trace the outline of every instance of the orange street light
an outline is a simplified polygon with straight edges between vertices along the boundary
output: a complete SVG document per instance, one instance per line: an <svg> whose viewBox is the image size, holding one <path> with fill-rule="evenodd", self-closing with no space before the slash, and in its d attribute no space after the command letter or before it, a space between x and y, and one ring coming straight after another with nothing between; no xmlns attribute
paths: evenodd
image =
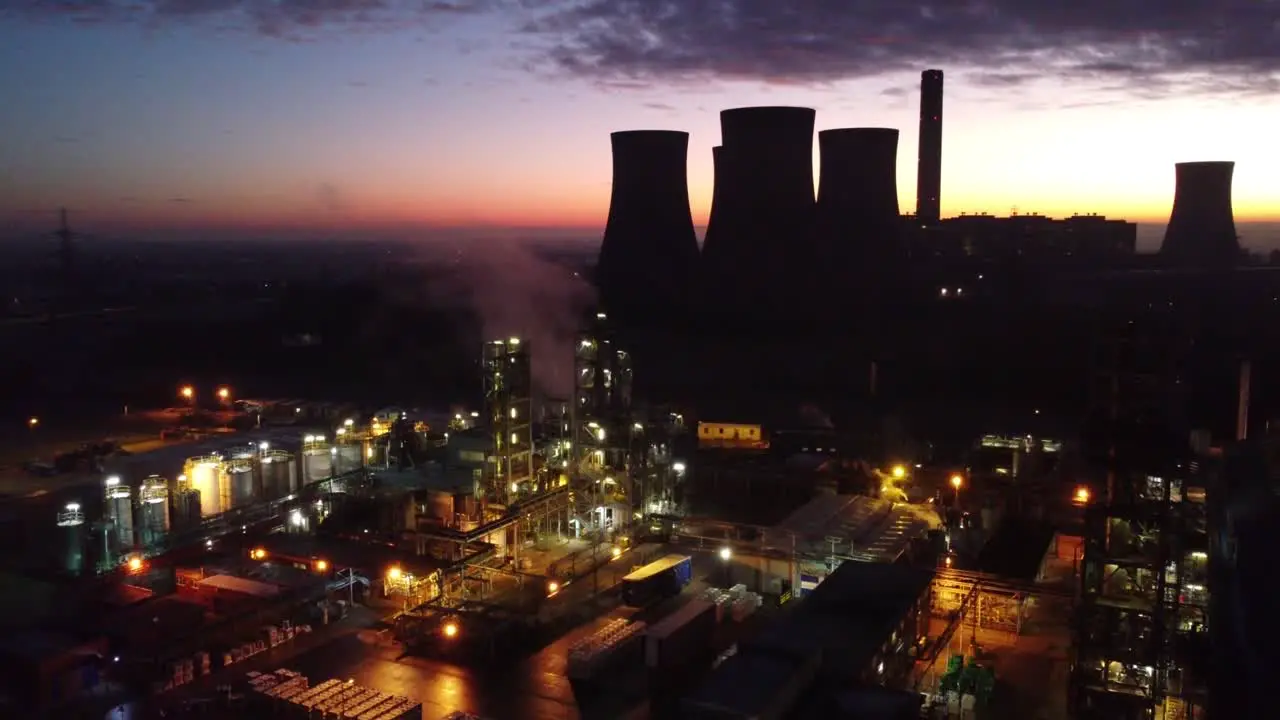
<svg viewBox="0 0 1280 720"><path fill-rule="evenodd" d="M958 491L962 487L963 483L963 479L962 475L958 474L953 474L950 478L950 484Z"/></svg>
<svg viewBox="0 0 1280 720"><path fill-rule="evenodd" d="M320 572L324 572L328 570L328 564L326 560L320 559L315 562L315 569Z"/></svg>
<svg viewBox="0 0 1280 720"><path fill-rule="evenodd" d="M559 591L560 587L559 583L555 581L550 581L547 586L548 596L553 596Z"/></svg>
<svg viewBox="0 0 1280 720"><path fill-rule="evenodd" d="M217 396L220 401L226 402L230 397L230 392L229 388L225 387L221 387L217 389Z"/></svg>
<svg viewBox="0 0 1280 720"><path fill-rule="evenodd" d="M34 428L38 426L40 422L39 418L34 416L29 418L27 423L29 427Z"/></svg>
<svg viewBox="0 0 1280 720"><path fill-rule="evenodd" d="M127 565L130 572L137 573L143 568L143 562L141 558L136 556L133 556L129 558Z"/></svg>
<svg viewBox="0 0 1280 720"><path fill-rule="evenodd" d="M455 638L458 634L459 628L456 622L448 622L443 627L443 633L446 638Z"/></svg>
<svg viewBox="0 0 1280 720"><path fill-rule="evenodd" d="M891 470L891 474L894 479L903 479L906 474L906 468L902 465L894 465Z"/></svg>
<svg viewBox="0 0 1280 720"><path fill-rule="evenodd" d="M195 392L193 387L189 385L185 385L180 388L180 396L186 400L190 400L194 398Z"/></svg>
<svg viewBox="0 0 1280 720"><path fill-rule="evenodd" d="M1080 486L1076 488L1074 496L1074 502L1079 505L1084 505L1089 503L1091 495L1089 488L1085 486Z"/></svg>
<svg viewBox="0 0 1280 720"><path fill-rule="evenodd" d="M267 555L267 551L263 548L259 547L252 550L250 556L252 559L261 561L266 559Z"/></svg>
<svg viewBox="0 0 1280 720"><path fill-rule="evenodd" d="M402 570L397 566L392 566L387 572L387 578L392 581L398 581L402 576Z"/></svg>

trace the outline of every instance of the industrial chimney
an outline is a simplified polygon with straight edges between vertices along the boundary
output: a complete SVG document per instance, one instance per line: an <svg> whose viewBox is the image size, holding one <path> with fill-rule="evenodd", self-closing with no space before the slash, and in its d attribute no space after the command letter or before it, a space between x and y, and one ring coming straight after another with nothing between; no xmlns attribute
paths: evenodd
<svg viewBox="0 0 1280 720"><path fill-rule="evenodd" d="M1189 162L1176 164L1176 188L1171 216L1159 253L1174 264L1192 267L1235 265L1239 257L1240 249L1235 230L1232 205L1232 182L1234 162Z"/></svg>
<svg viewBox="0 0 1280 720"><path fill-rule="evenodd" d="M688 302L698 260L697 240L691 216L687 184L688 132L642 130L612 133L613 179L610 208L596 269L596 282L603 307L624 324L658 319Z"/></svg>
<svg viewBox="0 0 1280 720"><path fill-rule="evenodd" d="M805 107L750 107L721 111L722 146L719 157L713 217L707 231L703 267L709 291L724 302L753 305L756 311L783 311L807 286L803 276L814 261L811 250L814 197L812 151L815 111Z"/></svg>
<svg viewBox="0 0 1280 720"><path fill-rule="evenodd" d="M851 262L873 264L897 254L900 223L896 178L896 161L899 132L895 129L881 128L846 128L819 132L820 174L817 203L818 235L823 257L842 265Z"/></svg>
<svg viewBox="0 0 1280 720"><path fill-rule="evenodd" d="M916 215L921 225L936 225L940 219L940 206L942 150L943 94L943 70L931 69L922 72L916 210Z"/></svg>

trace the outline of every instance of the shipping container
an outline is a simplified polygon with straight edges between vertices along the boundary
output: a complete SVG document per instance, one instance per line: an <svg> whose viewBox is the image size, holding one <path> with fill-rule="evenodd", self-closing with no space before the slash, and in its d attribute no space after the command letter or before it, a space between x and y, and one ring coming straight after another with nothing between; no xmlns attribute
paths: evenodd
<svg viewBox="0 0 1280 720"><path fill-rule="evenodd" d="M645 638L645 663L651 669L670 669L698 662L702 659L709 659L713 652L712 644L717 623L716 604L702 600L694 600L649 628Z"/></svg>
<svg viewBox="0 0 1280 720"><path fill-rule="evenodd" d="M624 602L630 607L643 608L679 594L692 580L692 557L672 554L666 556L633 571L622 580L622 594Z"/></svg>

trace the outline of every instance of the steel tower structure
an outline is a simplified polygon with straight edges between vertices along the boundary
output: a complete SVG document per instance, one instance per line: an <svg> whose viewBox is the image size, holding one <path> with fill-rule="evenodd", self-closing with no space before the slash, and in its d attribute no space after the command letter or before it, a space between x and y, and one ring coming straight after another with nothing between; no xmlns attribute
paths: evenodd
<svg viewBox="0 0 1280 720"><path fill-rule="evenodd" d="M485 344L482 359L485 410L492 436L494 461L485 492L486 498L500 504L508 504L533 479L533 418L531 356L529 344L515 337L504 340L495 340Z"/></svg>

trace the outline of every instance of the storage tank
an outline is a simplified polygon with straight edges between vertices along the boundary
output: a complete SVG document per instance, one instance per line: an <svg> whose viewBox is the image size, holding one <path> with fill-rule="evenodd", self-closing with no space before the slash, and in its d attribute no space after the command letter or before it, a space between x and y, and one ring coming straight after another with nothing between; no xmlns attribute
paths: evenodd
<svg viewBox="0 0 1280 720"><path fill-rule="evenodd" d="M228 509L245 507L252 504L258 496L256 470L256 458L251 455L232 458L226 465L226 483L228 487Z"/></svg>
<svg viewBox="0 0 1280 720"><path fill-rule="evenodd" d="M84 568L84 547L86 542L85 525L85 517L80 504L73 502L67 504L64 509L58 512L56 518L57 527L64 529L65 555L65 569L73 575L80 575Z"/></svg>
<svg viewBox="0 0 1280 720"><path fill-rule="evenodd" d="M105 479L105 509L104 518L110 525L108 543L110 549L120 550L134 546L134 525L131 487L123 484L119 476L110 476Z"/></svg>
<svg viewBox="0 0 1280 720"><path fill-rule="evenodd" d="M297 489L297 475L293 455L287 452L278 450L272 450L262 453L260 470L262 477L263 498L268 500L280 498L294 493Z"/></svg>
<svg viewBox="0 0 1280 720"><path fill-rule="evenodd" d="M327 443L323 435L308 435L304 437L301 461L301 484L305 486L319 482L332 476L334 453Z"/></svg>
<svg viewBox="0 0 1280 720"><path fill-rule="evenodd" d="M427 504L427 514L433 519L447 525L453 525L455 519L454 515L455 511L454 497L452 493L438 490L433 490L428 493Z"/></svg>
<svg viewBox="0 0 1280 720"><path fill-rule="evenodd" d="M388 455L389 443L385 437L377 437L364 440L362 452L364 465L370 467L386 467L388 463Z"/></svg>
<svg viewBox="0 0 1280 720"><path fill-rule="evenodd" d="M139 538L143 544L152 545L160 543L168 532L170 519L168 482L164 478L153 475L143 480L139 489L139 520L138 524Z"/></svg>
<svg viewBox="0 0 1280 720"><path fill-rule="evenodd" d="M200 518L208 517L219 514L230 508L223 506L224 473L222 459L216 455L191 458L186 462L185 474L188 479L190 489L198 493L199 498Z"/></svg>
<svg viewBox="0 0 1280 720"><path fill-rule="evenodd" d="M354 443L344 443L336 446L335 462L333 470L334 474L341 474L358 470L364 467L364 453L362 445Z"/></svg>
<svg viewBox="0 0 1280 720"><path fill-rule="evenodd" d="M199 492L191 487L189 476L182 474L177 479L174 494L171 499L171 511L170 518L173 526L180 529L189 528L199 524L201 519L201 502Z"/></svg>

